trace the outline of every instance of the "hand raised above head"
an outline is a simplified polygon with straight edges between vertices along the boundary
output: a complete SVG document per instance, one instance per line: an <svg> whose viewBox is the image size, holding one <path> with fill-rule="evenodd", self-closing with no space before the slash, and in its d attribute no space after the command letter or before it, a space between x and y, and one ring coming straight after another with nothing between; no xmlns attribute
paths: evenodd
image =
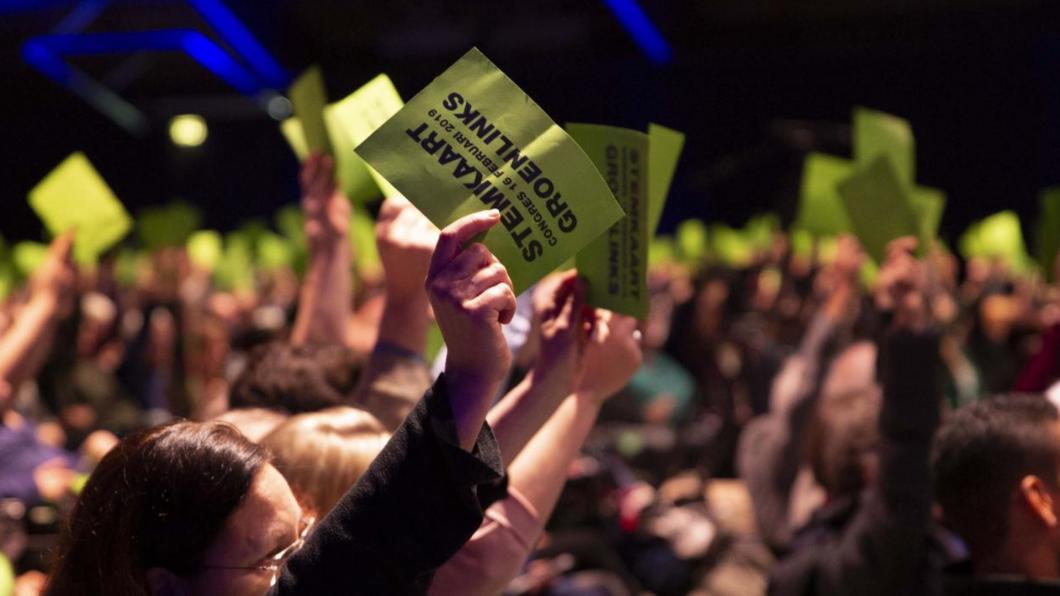
<svg viewBox="0 0 1060 596"><path fill-rule="evenodd" d="M426 290L448 349L445 373L487 384L499 384L507 373L512 358L500 326L510 322L516 310L516 300L511 281L505 268L485 246L479 243L465 244L479 234L489 229L499 221L499 212L494 209L465 216L442 230L429 264L426 280Z"/></svg>
<svg viewBox="0 0 1060 596"><path fill-rule="evenodd" d="M423 288L431 257L439 238L439 230L404 197L396 196L386 199L380 209L376 225L376 239L382 264L385 271L385 278L388 300L406 300L413 297L422 296Z"/></svg>
<svg viewBox="0 0 1060 596"><path fill-rule="evenodd" d="M349 229L350 208L349 203L342 191L337 188L334 170L334 160L329 156L316 153L310 155L302 165L299 176L302 208L305 214L305 232L310 245L318 247L328 242L344 242Z"/></svg>
<svg viewBox="0 0 1060 596"><path fill-rule="evenodd" d="M577 388L577 395L597 401L603 401L620 391L639 368L643 358L640 343L640 333L637 328L638 323L635 318L601 309L597 309L596 324L586 349L585 369Z"/></svg>

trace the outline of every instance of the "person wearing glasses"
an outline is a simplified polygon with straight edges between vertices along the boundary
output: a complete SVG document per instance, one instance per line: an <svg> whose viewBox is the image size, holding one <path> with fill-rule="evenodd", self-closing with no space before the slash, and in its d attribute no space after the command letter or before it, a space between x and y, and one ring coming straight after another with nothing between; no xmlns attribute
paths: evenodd
<svg viewBox="0 0 1060 596"><path fill-rule="evenodd" d="M484 509L506 495L502 456L485 417L510 365L511 356L500 328L513 317L517 302L506 270L482 244L468 242L500 221L499 211L492 210L464 216L443 230L431 260L426 285L437 321L449 348L446 371L419 402L364 475L328 515L315 524L306 517L284 477L269 463L268 453L223 422L178 422L126 437L95 469L75 506L45 591L50 595L183 595L390 594L425 593L434 571L460 549L482 522Z"/></svg>

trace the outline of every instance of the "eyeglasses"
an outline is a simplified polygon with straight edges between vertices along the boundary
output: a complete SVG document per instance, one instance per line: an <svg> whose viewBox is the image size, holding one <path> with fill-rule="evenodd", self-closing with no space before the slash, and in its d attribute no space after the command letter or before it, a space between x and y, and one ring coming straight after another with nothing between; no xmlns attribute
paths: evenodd
<svg viewBox="0 0 1060 596"><path fill-rule="evenodd" d="M253 565L247 566L203 565L204 569L225 570L266 571L271 573L270 587L276 584L281 570L288 560L303 547L308 536L316 521L314 517L308 516L302 520L303 527L297 539L291 544L275 554L265 558Z"/></svg>

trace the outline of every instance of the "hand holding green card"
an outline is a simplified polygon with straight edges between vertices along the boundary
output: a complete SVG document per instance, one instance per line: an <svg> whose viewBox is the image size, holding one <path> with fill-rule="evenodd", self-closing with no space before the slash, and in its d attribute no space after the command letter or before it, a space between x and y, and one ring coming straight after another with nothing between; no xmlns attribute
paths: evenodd
<svg viewBox="0 0 1060 596"><path fill-rule="evenodd" d="M546 113L477 49L472 49L416 96L356 149L357 153L440 228L468 213L493 208L501 211L501 224L488 231L481 240L507 268L517 292L521 292L579 251L619 219L624 213L594 165L581 149Z"/></svg>
<svg viewBox="0 0 1060 596"><path fill-rule="evenodd" d="M76 230L74 252L75 259L82 264L94 263L100 255L122 239L130 231L132 220L123 206L83 153L77 152L67 158L29 192L29 203L53 236L57 236L72 228Z"/></svg>
<svg viewBox="0 0 1060 596"><path fill-rule="evenodd" d="M567 131L593 161L604 177L626 215L585 247L576 257L578 271L588 282L588 304L643 319L647 316L648 304L646 273L650 241L649 162L649 137L639 131L607 126L584 124L567 124Z"/></svg>

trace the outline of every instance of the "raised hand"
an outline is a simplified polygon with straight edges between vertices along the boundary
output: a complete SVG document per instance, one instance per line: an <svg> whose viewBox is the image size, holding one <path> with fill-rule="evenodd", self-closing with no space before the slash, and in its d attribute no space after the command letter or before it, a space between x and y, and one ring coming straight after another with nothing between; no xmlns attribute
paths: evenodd
<svg viewBox="0 0 1060 596"><path fill-rule="evenodd" d="M586 287L584 281L578 278L575 270L550 276L537 285L533 297L535 316L539 323L539 348L533 371L535 382L546 384L557 389L561 395L567 395L573 391L584 370L586 348L592 330L595 311L585 306Z"/></svg>
<svg viewBox="0 0 1060 596"><path fill-rule="evenodd" d="M432 255L439 238L439 230L404 197L390 197L380 207L375 230L380 259L385 271L385 281L388 300L403 301L423 296L423 287Z"/></svg>
<svg viewBox="0 0 1060 596"><path fill-rule="evenodd" d="M469 449L473 446L491 402L508 372L511 355L500 326L510 322L516 310L516 298L506 269L484 245L477 243L465 244L497 223L501 215L495 209L465 216L442 230L428 269L425 285L437 321L448 348L445 368L450 399L462 446Z"/></svg>
<svg viewBox="0 0 1060 596"><path fill-rule="evenodd" d="M903 237L895 240L888 244L886 252L887 256L879 274L877 292L877 304L884 310L893 311L893 326L922 332L930 324L931 320L926 293L927 281L927 272L924 263L917 259L913 253L917 246L917 239L910 237Z"/></svg>
<svg viewBox="0 0 1060 596"><path fill-rule="evenodd" d="M584 370L576 390L577 396L597 402L602 402L620 391L640 367L642 360L642 353L637 319L598 308L593 332L586 347Z"/></svg>
<svg viewBox="0 0 1060 596"><path fill-rule="evenodd" d="M74 232L71 230L59 236L51 243L46 257L42 264L33 275L30 284L33 297L50 299L58 303L61 299L70 297L76 285L76 270L71 257Z"/></svg>
<svg viewBox="0 0 1060 596"><path fill-rule="evenodd" d="M349 230L350 208L348 200L337 187L334 171L334 161L330 156L314 153L309 156L303 164L300 171L301 200L305 218L305 231L310 247L323 247L340 241L345 242Z"/></svg>

